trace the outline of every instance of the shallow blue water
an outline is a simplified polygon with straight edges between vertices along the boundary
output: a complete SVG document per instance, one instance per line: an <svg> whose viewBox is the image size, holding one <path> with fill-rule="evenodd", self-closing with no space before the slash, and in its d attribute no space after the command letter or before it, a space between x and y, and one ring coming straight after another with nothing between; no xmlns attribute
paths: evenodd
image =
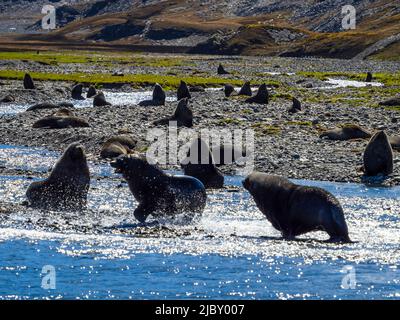
<svg viewBox="0 0 400 320"><path fill-rule="evenodd" d="M357 243L342 245L323 243L328 236L320 231L301 236L300 241L284 242L258 210L250 196L240 188L238 192L218 191L210 192L207 207L202 217L193 225L185 226L169 221L161 221L169 232L121 232L137 228L118 228L127 224L135 224L132 212L136 204L125 184L120 186L120 180L93 179L89 195L89 206L94 212L85 214L73 213L14 212L0 224L0 299L58 298L105 299L130 298L134 299L199 298L232 299L398 299L400 295L399 251L400 235L400 188L370 188L362 185L309 181L297 181L301 183L325 188L339 198L344 207L351 237ZM0 181L0 201L19 202L24 201L24 192L31 181L24 177L1 176ZM27 157L42 159L40 166L30 169L47 171L58 156L54 153L26 149L18 155L23 165ZM42 268L47 264L55 267L55 289L42 288ZM0 149L0 159L7 159L8 163L16 163L4 147ZM239 187L242 177L226 177L226 184ZM347 270L354 270L350 288L345 290ZM91 169L96 175L100 172L110 174L106 166L102 169L92 165ZM84 232L76 227L97 225L96 233L90 228ZM58 230L49 227L54 224L64 227Z"/></svg>

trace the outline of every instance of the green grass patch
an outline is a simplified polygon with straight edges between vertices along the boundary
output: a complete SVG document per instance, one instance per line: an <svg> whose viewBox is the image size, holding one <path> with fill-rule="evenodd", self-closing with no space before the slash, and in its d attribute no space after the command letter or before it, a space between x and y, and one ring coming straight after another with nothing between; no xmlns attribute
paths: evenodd
<svg viewBox="0 0 400 320"><path fill-rule="evenodd" d="M312 122L310 121L289 121L288 120L287 125L304 126L312 126Z"/></svg>
<svg viewBox="0 0 400 320"><path fill-rule="evenodd" d="M255 133L266 135L275 135L280 134L281 130L280 127L272 125L270 125L260 122L256 122L251 125L251 127L257 132Z"/></svg>

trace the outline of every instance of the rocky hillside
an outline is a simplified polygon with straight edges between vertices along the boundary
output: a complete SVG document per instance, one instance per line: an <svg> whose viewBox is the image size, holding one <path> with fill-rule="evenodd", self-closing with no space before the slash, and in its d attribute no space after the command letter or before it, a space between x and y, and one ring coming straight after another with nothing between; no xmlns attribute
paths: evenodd
<svg viewBox="0 0 400 320"><path fill-rule="evenodd" d="M0 41L7 42L13 40L16 44L25 42L45 44L100 44L104 46L140 45L177 48L194 53L302 56L310 55L328 57L351 58L356 56L364 58L374 56L389 59L399 57L400 11L400 0L230 0L89 0L85 1L65 0L5 0L0 3L0 31L5 33ZM41 7L50 2L56 7L57 29L51 32L41 30ZM350 3L357 9L357 29L350 31L342 30L341 22L342 18L341 7Z"/></svg>

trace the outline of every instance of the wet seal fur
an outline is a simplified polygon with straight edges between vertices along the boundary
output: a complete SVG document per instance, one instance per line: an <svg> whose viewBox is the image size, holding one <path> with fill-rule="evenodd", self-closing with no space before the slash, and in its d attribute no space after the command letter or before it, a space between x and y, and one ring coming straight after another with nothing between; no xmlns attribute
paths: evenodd
<svg viewBox="0 0 400 320"><path fill-rule="evenodd" d="M200 180L204 185L207 189L214 188L222 188L224 184L224 177L218 169L215 164L213 156L207 144L203 140L199 138L195 138L192 142L187 153L187 157L181 161L181 166L184 171L184 174L190 176L194 177Z"/></svg>
<svg viewBox="0 0 400 320"><path fill-rule="evenodd" d="M258 208L263 213L274 228L280 231L285 239L292 240L297 236L313 231L321 230L327 232L330 237L329 242L351 242L348 233L348 229L342 208L339 202L333 195L321 188L304 186L297 185L284 178L255 171L247 177L243 182L244 188L250 192L254 199Z"/></svg>
<svg viewBox="0 0 400 320"><path fill-rule="evenodd" d="M111 162L111 166L115 168L117 173L121 173L128 183L131 192L139 204L134 213L135 218L142 223L146 221L147 217L151 215L155 218L162 216L169 216L173 217L179 214L184 214L189 219L203 213L206 203L207 195L203 184L198 179L187 176L175 176L166 174L156 166L148 163L144 157L128 156L120 156L115 161Z"/></svg>
<svg viewBox="0 0 400 320"><path fill-rule="evenodd" d="M364 152L363 157L363 162L364 164L363 169L365 176L373 176L382 175L387 176L393 172L393 151L388 137L384 131L379 131L371 138Z"/></svg>
<svg viewBox="0 0 400 320"><path fill-rule="evenodd" d="M357 139L367 139L371 138L371 133L370 133L364 129L357 125L345 125L345 126L341 128L337 128L332 130L328 130L324 132L320 135L320 139L325 137L330 140L344 141L348 140Z"/></svg>
<svg viewBox="0 0 400 320"><path fill-rule="evenodd" d="M165 105L166 95L166 94L162 87L157 82L154 87L151 100L146 100L139 102L139 106L160 106Z"/></svg>
<svg viewBox="0 0 400 320"><path fill-rule="evenodd" d="M26 195L31 206L51 210L83 210L86 206L88 193L90 182L90 175L85 153L83 147L77 143L73 143L67 147L63 154L56 163L47 179L41 181L33 182L27 189Z"/></svg>
<svg viewBox="0 0 400 320"><path fill-rule="evenodd" d="M182 127L182 126L190 128L193 126L193 113L191 109L188 104L189 104L189 102L187 98L185 98L179 101L176 109L173 115L153 122L154 125L168 125L172 121L176 121L178 127Z"/></svg>

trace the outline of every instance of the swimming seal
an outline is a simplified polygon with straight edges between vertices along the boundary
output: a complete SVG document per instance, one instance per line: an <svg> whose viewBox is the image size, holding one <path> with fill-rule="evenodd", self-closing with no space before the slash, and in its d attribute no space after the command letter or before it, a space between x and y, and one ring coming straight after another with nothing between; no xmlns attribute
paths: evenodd
<svg viewBox="0 0 400 320"><path fill-rule="evenodd" d="M186 82L181 80L180 85L177 90L177 99L178 101L185 98L191 99L191 95L187 86Z"/></svg>
<svg viewBox="0 0 400 320"><path fill-rule="evenodd" d="M32 77L31 78L30 74L26 73L24 76L23 83L25 89L35 89L35 87Z"/></svg>
<svg viewBox="0 0 400 320"><path fill-rule="evenodd" d="M357 139L367 139L371 137L371 133L370 133L364 129L357 125L349 124L350 125L346 125L341 128L337 128L332 130L328 130L320 134L320 138L324 138L325 137L330 140L344 141L348 140Z"/></svg>
<svg viewBox="0 0 400 320"><path fill-rule="evenodd" d="M188 100L189 99L185 98L178 102L178 105L173 115L153 122L154 125L169 125L169 122L173 121L177 121L177 126L180 127L184 126L189 128L193 126L193 113L191 109L188 104Z"/></svg>
<svg viewBox="0 0 400 320"><path fill-rule="evenodd" d="M181 166L184 170L184 174L190 176L194 177L200 180L204 185L206 189L213 188L222 188L224 184L224 177L215 165L212 153L211 153L208 145L200 138L195 138L192 142L187 153L187 157L181 161Z"/></svg>
<svg viewBox="0 0 400 320"><path fill-rule="evenodd" d="M52 210L80 210L86 208L88 190L90 183L90 176L85 153L83 147L77 143L73 143L67 147L60 159L56 163L47 179L31 183L27 190L26 195L31 206Z"/></svg>
<svg viewBox="0 0 400 320"><path fill-rule="evenodd" d="M388 137L384 131L379 131L373 135L368 144L363 154L364 172L365 176L390 175L393 171L393 151Z"/></svg>
<svg viewBox="0 0 400 320"><path fill-rule="evenodd" d="M327 232L330 237L329 241L334 242L351 242L348 234L348 230L344 215L343 210L339 202L333 195L321 188L304 186L297 185L284 178L254 171L243 182L244 188L249 191L254 199L257 206L274 228L280 231L285 239L293 239L299 235L318 230Z"/></svg>
<svg viewBox="0 0 400 320"><path fill-rule="evenodd" d="M160 106L165 105L166 95L166 94L162 87L157 83L156 83L154 87L151 100L145 100L140 102L139 105L140 106Z"/></svg>
<svg viewBox="0 0 400 320"><path fill-rule="evenodd" d="M145 158L129 155L118 157L115 161L111 162L111 166L116 169L115 173L121 173L128 183L130 191L138 202L138 206L134 212L135 218L141 222L145 222L148 216L151 215L156 218L162 216L167 216L174 217L175 215L184 213L187 218L192 218L197 214L201 214L205 208L207 196L204 186L198 179L186 176L175 176L166 174L156 166L149 164Z"/></svg>
<svg viewBox="0 0 400 320"><path fill-rule="evenodd" d="M264 104L268 104L269 100L269 96L266 84L261 84L263 85L260 85L256 94L256 95L245 100L246 103L253 103Z"/></svg>

